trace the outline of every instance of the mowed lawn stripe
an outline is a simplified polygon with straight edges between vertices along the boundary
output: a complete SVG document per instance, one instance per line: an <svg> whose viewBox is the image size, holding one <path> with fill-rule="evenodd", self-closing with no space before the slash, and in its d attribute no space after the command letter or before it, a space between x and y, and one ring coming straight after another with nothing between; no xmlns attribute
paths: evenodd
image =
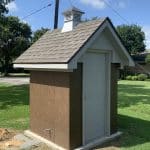
<svg viewBox="0 0 150 150"><path fill-rule="evenodd" d="M122 137L119 142L122 149L129 150L149 150L150 148L150 82L140 81L119 81L119 87L118 104L119 110L118 108L119 118L118 117L119 126L120 130L124 132L123 136Z"/></svg>
<svg viewBox="0 0 150 150"><path fill-rule="evenodd" d="M6 128L10 128L18 130L23 130L28 128L29 126L29 86L27 85L19 85L15 86L7 84L0 84L0 127Z"/></svg>

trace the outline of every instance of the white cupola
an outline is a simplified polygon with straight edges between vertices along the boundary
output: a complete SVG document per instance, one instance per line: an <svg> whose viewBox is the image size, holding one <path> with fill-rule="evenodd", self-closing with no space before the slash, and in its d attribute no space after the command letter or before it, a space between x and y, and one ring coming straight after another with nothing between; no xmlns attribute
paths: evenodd
<svg viewBox="0 0 150 150"><path fill-rule="evenodd" d="M85 13L83 12L77 8L75 7L73 7L63 12L64 18L64 25L62 29L62 32L65 32L72 31L77 24L81 22L81 16Z"/></svg>

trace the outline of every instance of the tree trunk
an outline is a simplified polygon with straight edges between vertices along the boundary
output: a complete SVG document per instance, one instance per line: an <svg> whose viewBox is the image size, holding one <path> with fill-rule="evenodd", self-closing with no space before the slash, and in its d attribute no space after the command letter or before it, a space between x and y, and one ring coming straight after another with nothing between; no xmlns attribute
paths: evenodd
<svg viewBox="0 0 150 150"><path fill-rule="evenodd" d="M9 57L6 56L5 58L4 71L4 76L8 76L9 70Z"/></svg>
<svg viewBox="0 0 150 150"><path fill-rule="evenodd" d="M9 64L10 60L8 55L5 55L4 61L2 61L0 62L1 64L2 69L1 70L1 75L4 76L8 76L9 70Z"/></svg>

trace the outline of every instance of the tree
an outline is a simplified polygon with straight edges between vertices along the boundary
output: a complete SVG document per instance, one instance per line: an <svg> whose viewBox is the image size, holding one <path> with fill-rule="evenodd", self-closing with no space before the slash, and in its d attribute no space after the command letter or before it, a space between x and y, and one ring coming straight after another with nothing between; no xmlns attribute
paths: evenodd
<svg viewBox="0 0 150 150"><path fill-rule="evenodd" d="M39 30L35 31L32 39L32 43L36 42L36 41L50 29L47 28L40 28L42 29L37 29Z"/></svg>
<svg viewBox="0 0 150 150"><path fill-rule="evenodd" d="M12 1L15 1L13 0L0 0L0 15L1 17L4 13L8 13L8 9L7 9L6 5Z"/></svg>
<svg viewBox="0 0 150 150"><path fill-rule="evenodd" d="M117 27L117 30L123 42L123 43L130 54L135 54L145 51L145 47L146 47L144 42L145 38L145 34L142 30L140 26L136 25L132 24L134 25L121 25Z"/></svg>
<svg viewBox="0 0 150 150"><path fill-rule="evenodd" d="M29 25L21 22L17 17L8 16L8 17L3 16L2 18L1 16L0 29L0 65L2 68L2 72L5 77L8 73L8 69L10 65L11 65L13 60L17 57L30 46L31 38L31 33L32 35L31 29Z"/></svg>
<svg viewBox="0 0 150 150"><path fill-rule="evenodd" d="M96 20L99 19L96 15L95 17L82 19L81 22L87 22L92 20Z"/></svg>

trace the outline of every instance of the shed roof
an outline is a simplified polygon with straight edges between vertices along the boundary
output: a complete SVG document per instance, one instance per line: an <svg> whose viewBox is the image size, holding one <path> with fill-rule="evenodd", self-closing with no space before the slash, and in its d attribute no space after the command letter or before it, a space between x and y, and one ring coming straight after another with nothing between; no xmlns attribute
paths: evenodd
<svg viewBox="0 0 150 150"><path fill-rule="evenodd" d="M118 52L121 58L120 57L120 62L117 61L117 63L120 63L122 67L126 65L133 66L135 65L132 59L123 44L121 40L112 23L109 18L104 18L102 19L94 20L86 22L79 23L72 31L65 32L61 32L63 31L56 29L58 30L49 31L46 33L36 42L19 57L14 61L14 67L18 68L37 69L60 69L67 70L76 69L78 60L91 44L92 41L98 37L101 32L105 29L109 30L109 31L117 45L118 45Z"/></svg>
<svg viewBox="0 0 150 150"><path fill-rule="evenodd" d="M62 33L61 30L55 30L46 32L43 36L28 49L19 57L13 62L16 64L39 64L68 63L72 58L86 43L105 21L108 18L101 18L101 19L89 21L87 22L83 22L79 24L71 31Z"/></svg>

